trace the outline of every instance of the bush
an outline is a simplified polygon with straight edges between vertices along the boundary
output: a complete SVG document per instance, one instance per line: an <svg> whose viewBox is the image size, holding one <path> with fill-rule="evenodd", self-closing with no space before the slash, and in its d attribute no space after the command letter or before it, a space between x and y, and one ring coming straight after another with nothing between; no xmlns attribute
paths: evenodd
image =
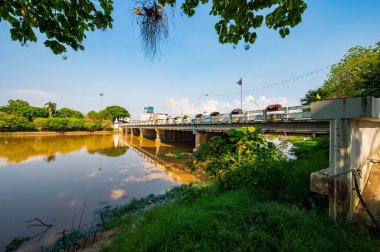
<svg viewBox="0 0 380 252"><path fill-rule="evenodd" d="M58 131L62 131L67 129L68 121L68 119L64 118L48 118L47 123L47 128L51 130Z"/></svg>
<svg viewBox="0 0 380 252"><path fill-rule="evenodd" d="M259 136L259 129L252 127L247 128L233 129L228 131L226 136L216 136L211 138L208 143L204 144L194 153L193 157L187 164L193 171L199 168L199 166L205 166L205 172L213 178L216 178L223 189L229 189L236 188L244 184L256 184L260 178L255 175L268 167L270 163L281 160L285 160L283 154L276 148L274 144L270 142L266 142L263 138Z"/></svg>
<svg viewBox="0 0 380 252"><path fill-rule="evenodd" d="M103 120L101 126L102 129L105 130L109 130L113 129L113 122L110 120Z"/></svg>
<svg viewBox="0 0 380 252"><path fill-rule="evenodd" d="M35 124L31 122L25 117L14 114L9 114L4 112L0 112L0 130L3 131L31 131L35 130Z"/></svg>
<svg viewBox="0 0 380 252"><path fill-rule="evenodd" d="M100 123L96 122L84 122L84 127L86 130L93 131L100 129Z"/></svg>
<svg viewBox="0 0 380 252"><path fill-rule="evenodd" d="M42 130L47 128L47 124L48 120L47 118L37 118L33 121L37 129L41 131Z"/></svg>
<svg viewBox="0 0 380 252"><path fill-rule="evenodd" d="M72 118L68 118L67 127L68 130L80 130L84 129L84 120L82 119Z"/></svg>

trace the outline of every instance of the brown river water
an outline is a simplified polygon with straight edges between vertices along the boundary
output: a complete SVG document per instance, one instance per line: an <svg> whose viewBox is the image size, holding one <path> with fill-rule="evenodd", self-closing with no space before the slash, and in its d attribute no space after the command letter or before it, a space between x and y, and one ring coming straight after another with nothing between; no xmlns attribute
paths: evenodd
<svg viewBox="0 0 380 252"><path fill-rule="evenodd" d="M200 180L200 178L188 172L184 167L184 160L165 157L164 153L184 151L191 152L193 145L189 143L185 144L165 144L128 135L88 135L86 136L0 136L0 251L4 251L7 244L15 237L30 236L35 238L27 243L20 251L41 251L41 246L45 247L51 245L59 238L57 234L64 229L68 230L73 226L91 222L94 212L107 206L115 206L127 203L134 198L139 198L152 194L159 194L176 185ZM41 223L37 220L26 222L37 218L53 227L45 232L46 227L37 226Z"/></svg>

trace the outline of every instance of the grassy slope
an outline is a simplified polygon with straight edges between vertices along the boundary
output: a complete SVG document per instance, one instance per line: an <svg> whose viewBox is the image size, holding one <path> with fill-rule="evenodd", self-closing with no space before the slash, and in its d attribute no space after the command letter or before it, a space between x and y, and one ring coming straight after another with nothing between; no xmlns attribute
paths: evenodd
<svg viewBox="0 0 380 252"><path fill-rule="evenodd" d="M363 230L354 228L350 223L344 222L336 224L325 216L319 216L315 211L306 211L292 204L258 200L250 190L242 188L235 191L226 192L221 195L202 197L193 202L177 202L170 205L162 206L152 209L124 222L118 236L109 247L102 251L351 251L376 251L376 248Z"/></svg>
<svg viewBox="0 0 380 252"><path fill-rule="evenodd" d="M156 207L132 217L118 219L116 222L119 229L118 235L111 245L103 249L103 251L380 251L376 246L376 242L362 229L355 228L351 223L345 222L335 223L329 219L323 210L323 200L309 191L309 178L310 172L327 167L328 163L325 142L317 140L310 140L306 142L296 141L298 160L278 163L262 174L258 174L262 179L259 184L248 189L244 187L234 191L219 192L214 185L198 188L190 186L181 193L180 200L172 204ZM320 207L313 210L305 210L312 199Z"/></svg>

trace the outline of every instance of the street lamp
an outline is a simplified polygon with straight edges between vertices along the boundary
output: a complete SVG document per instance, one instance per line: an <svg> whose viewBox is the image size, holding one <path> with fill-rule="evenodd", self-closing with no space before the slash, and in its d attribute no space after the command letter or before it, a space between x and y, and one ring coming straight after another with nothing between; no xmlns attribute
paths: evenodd
<svg viewBox="0 0 380 252"><path fill-rule="evenodd" d="M198 100L199 99L204 96L209 96L209 95L205 93L206 94L202 94L195 99L194 102L194 108L195 106L194 111L195 112L194 115L197 115L197 107L196 103Z"/></svg>
<svg viewBox="0 0 380 252"><path fill-rule="evenodd" d="M99 111L103 110L102 109L102 101L103 93L98 94L100 95L100 110Z"/></svg>

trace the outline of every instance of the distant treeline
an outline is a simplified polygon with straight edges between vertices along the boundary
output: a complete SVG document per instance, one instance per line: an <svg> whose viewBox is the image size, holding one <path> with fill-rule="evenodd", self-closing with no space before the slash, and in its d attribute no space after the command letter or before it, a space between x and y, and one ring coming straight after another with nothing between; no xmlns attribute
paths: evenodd
<svg viewBox="0 0 380 252"><path fill-rule="evenodd" d="M129 117L129 113L126 109L119 106L110 106L98 112L91 111L85 115L81 112L67 108L56 109L56 103L49 102L43 107L39 107L31 106L27 101L19 100L9 100L8 105L0 107L0 131L6 132L13 131L42 131L46 130L53 131L68 131L87 130L91 131L102 130L108 130L112 129L112 121L116 118L120 118Z"/></svg>

